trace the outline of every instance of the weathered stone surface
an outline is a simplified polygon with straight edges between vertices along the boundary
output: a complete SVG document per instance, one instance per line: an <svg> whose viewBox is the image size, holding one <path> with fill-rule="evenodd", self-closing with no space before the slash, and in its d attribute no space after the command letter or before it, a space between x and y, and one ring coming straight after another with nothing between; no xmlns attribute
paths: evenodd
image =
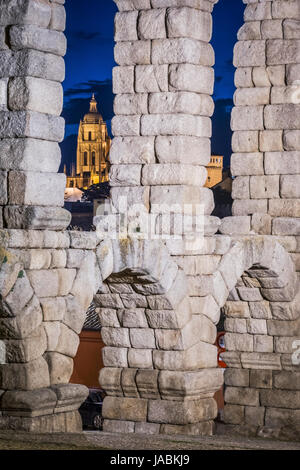
<svg viewBox="0 0 300 470"><path fill-rule="evenodd" d="M153 40L152 45L152 60L153 64L189 63L197 65L212 66L214 63L214 52L210 44L190 38L179 38L177 39L163 39Z"/></svg>
<svg viewBox="0 0 300 470"><path fill-rule="evenodd" d="M147 400L143 399L126 398L116 397L106 397L103 403L102 413L104 418L113 419L121 419L135 421L147 421Z"/></svg>
<svg viewBox="0 0 300 470"><path fill-rule="evenodd" d="M200 115L210 117L213 113L214 107L212 99L207 95L182 91L166 93L151 93L149 97L149 111L151 114L170 113L178 113Z"/></svg>
<svg viewBox="0 0 300 470"><path fill-rule="evenodd" d="M35 390L33 389L48 387L50 383L48 367L44 357L41 357L29 362L21 364L16 363L4 364L0 365L0 378L1 388L8 390Z"/></svg>
<svg viewBox="0 0 300 470"><path fill-rule="evenodd" d="M150 422L156 422L182 425L183 424L196 423L200 421L204 421L215 418L217 411L216 402L211 398L207 399L199 400L190 400L183 402L178 409L178 402L174 402L167 400L150 400L149 403L148 418Z"/></svg>
<svg viewBox="0 0 300 470"><path fill-rule="evenodd" d="M24 77L29 76L62 82L65 76L65 69L64 60L60 57L53 54L45 53L30 49L17 51L0 51L1 77L16 77L14 76Z"/></svg>
<svg viewBox="0 0 300 470"><path fill-rule="evenodd" d="M36 27L38 26L28 25L21 26L12 26L9 31L10 44L13 50L30 49L51 53L60 56L64 56L66 52L66 39L63 33L57 31Z"/></svg>
<svg viewBox="0 0 300 470"><path fill-rule="evenodd" d="M266 55L265 48L265 41L255 40L250 41L241 41L236 44L234 48L234 59L233 63L235 67L263 66L265 65L265 60Z"/></svg>
<svg viewBox="0 0 300 470"><path fill-rule="evenodd" d="M50 206L48 205L57 206L63 206L63 201L64 191L66 183L66 178L64 174L35 172L23 172L11 171L9 174L9 202L13 205L25 205ZM54 190L50 192L46 191L49 186Z"/></svg>

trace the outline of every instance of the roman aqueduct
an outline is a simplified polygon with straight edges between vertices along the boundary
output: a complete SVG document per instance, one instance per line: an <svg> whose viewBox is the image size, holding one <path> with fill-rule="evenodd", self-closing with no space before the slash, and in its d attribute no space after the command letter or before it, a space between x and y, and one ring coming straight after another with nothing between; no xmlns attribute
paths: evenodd
<svg viewBox="0 0 300 470"><path fill-rule="evenodd" d="M129 211L128 223L135 225L136 218L129 210L137 203L143 220L152 220L156 237L143 237L143 226L136 225L135 233L114 239L109 231L83 232L66 230L71 216L63 207L65 176L57 173L60 162L59 142L64 138L64 121L60 116L63 101L64 57L66 50L64 0L0 0L0 260L0 428L42 432L74 432L82 429L78 409L88 393L84 386L68 384L87 308L94 299L102 326L104 368L99 377L107 393L103 406L104 430L112 432L212 434L217 410L213 396L225 380L225 424L259 434L300 437L300 297L298 275L300 268L300 91L300 0L243 0L246 5L244 19L234 51L236 89L232 117L233 216L220 220L210 215L214 205L212 191L203 187L210 155L214 52L211 46L213 0L115 0L119 10L115 19L115 58L118 65L113 71L114 111L112 126L114 137L111 152L111 213L98 216L95 221L103 228L110 217L120 218L119 201L126 196ZM225 311L226 347L225 359L228 366L224 374L217 366L216 329L222 307ZM187 205L191 210L189 218L195 220L194 206L204 209L204 227L198 232L194 225L183 227L183 236L162 236L177 233L180 218ZM171 225L167 208L172 207Z"/></svg>

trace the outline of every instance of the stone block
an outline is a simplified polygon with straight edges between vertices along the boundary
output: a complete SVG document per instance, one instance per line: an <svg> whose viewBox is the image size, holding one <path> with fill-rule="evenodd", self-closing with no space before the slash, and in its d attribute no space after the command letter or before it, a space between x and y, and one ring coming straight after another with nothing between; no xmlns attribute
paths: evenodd
<svg viewBox="0 0 300 470"><path fill-rule="evenodd" d="M63 174L51 173L29 172L10 171L9 176L9 202L13 205L30 205L45 206L49 205L56 206L63 206L63 201L64 191L66 183L66 176ZM47 189L51 187L53 189L50 193Z"/></svg>
<svg viewBox="0 0 300 470"><path fill-rule="evenodd" d="M134 66L119 66L113 68L112 72L113 82L113 94L126 93L134 93Z"/></svg>
<svg viewBox="0 0 300 470"><path fill-rule="evenodd" d="M157 158L160 163L182 163L200 165L206 165L209 163L211 150L210 149L210 140L207 138L203 138L191 136L157 136L155 142L155 150ZM186 148L189 148L189 152L186 154Z"/></svg>
<svg viewBox="0 0 300 470"><path fill-rule="evenodd" d="M64 119L60 117L47 114L43 114L31 111L19 111L15 112L0 112L1 123L0 128L0 134L1 138L29 137L57 142L61 142L63 140L64 132Z"/></svg>
<svg viewBox="0 0 300 470"><path fill-rule="evenodd" d="M266 51L267 65L290 64L299 62L300 58L300 54L299 49L300 39L277 39L267 42Z"/></svg>
<svg viewBox="0 0 300 470"><path fill-rule="evenodd" d="M154 332L152 329L146 328L130 328L130 337L131 345L133 348L142 349L154 349L156 346Z"/></svg>
<svg viewBox="0 0 300 470"><path fill-rule="evenodd" d="M103 430L104 432L113 433L123 433L125 434L129 433L133 433L135 428L135 423L134 421L114 420L104 419L103 424Z"/></svg>
<svg viewBox="0 0 300 470"><path fill-rule="evenodd" d="M104 399L102 411L103 418L114 419L121 419L131 421L147 421L147 400L143 399L139 399L123 397L109 397L109 396Z"/></svg>
<svg viewBox="0 0 300 470"><path fill-rule="evenodd" d="M66 39L63 33L56 31L42 28L32 25L27 25L21 26L12 26L9 31L10 45L13 50L28 49L32 49L54 54L60 56L64 56L66 52Z"/></svg>
<svg viewBox="0 0 300 470"><path fill-rule="evenodd" d="M152 350L143 348L144 349L129 349L128 352L128 363L130 368L147 369L152 369L153 367L152 356Z"/></svg>
<svg viewBox="0 0 300 470"><path fill-rule="evenodd" d="M206 42L210 41L212 34L212 18L210 14L199 10L185 7L179 8L170 8L167 10L166 19L167 36L170 38L177 38L188 37L200 40Z"/></svg>
<svg viewBox="0 0 300 470"><path fill-rule="evenodd" d="M273 382L272 377L272 370L251 370L250 373L250 386L251 388L262 389L271 389L272 387Z"/></svg>
<svg viewBox="0 0 300 470"><path fill-rule="evenodd" d="M238 30L238 34L237 37L239 41L248 40L256 40L261 39L261 33L260 22L258 21L252 21L250 22L244 23L242 27Z"/></svg>
<svg viewBox="0 0 300 470"><path fill-rule="evenodd" d="M169 186L155 186L151 188L151 193L150 200L152 213L170 213L170 208L172 208L172 212L177 213L182 213L184 204L198 204L203 207L204 214L210 214L214 207L212 193L208 188L204 188L193 186L181 186L171 185Z"/></svg>
<svg viewBox="0 0 300 470"><path fill-rule="evenodd" d="M235 425L244 423L245 406L237 405L226 404L224 408L224 415L223 419L226 424L235 424Z"/></svg>
<svg viewBox="0 0 300 470"><path fill-rule="evenodd" d="M233 152L237 153L242 152L253 153L258 152L259 148L258 143L258 131L237 131L233 133L232 140L232 148Z"/></svg>
<svg viewBox="0 0 300 470"><path fill-rule="evenodd" d="M236 88L251 87L253 87L252 74L252 68L250 67L241 67L236 69L234 77L234 81Z"/></svg>
<svg viewBox="0 0 300 470"><path fill-rule="evenodd" d="M265 411L265 407L256 406L258 407L250 406L246 406L245 409L245 422L247 425L260 426L258 425L263 426L264 424Z"/></svg>
<svg viewBox="0 0 300 470"><path fill-rule="evenodd" d="M264 369L281 370L280 355L275 353L253 352L241 352L241 359L242 367L246 369Z"/></svg>
<svg viewBox="0 0 300 470"><path fill-rule="evenodd" d="M111 396L123 396L123 393L121 385L121 378L122 368L113 368L105 367L100 370L99 378L99 382L104 390L105 389L106 393Z"/></svg>
<svg viewBox="0 0 300 470"><path fill-rule="evenodd" d="M40 299L42 309L43 313L43 318L45 322L59 321L62 320L66 312L66 303L64 298L62 297L51 297L49 298L44 298Z"/></svg>
<svg viewBox="0 0 300 470"><path fill-rule="evenodd" d="M248 216L236 216L234 217L226 217L222 219L221 225L219 229L220 233L225 234L231 235L242 234L248 234L250 231L250 217Z"/></svg>
<svg viewBox="0 0 300 470"><path fill-rule="evenodd" d="M250 318L249 305L247 302L237 301L227 301L224 306L224 312L227 317L240 318Z"/></svg>
<svg viewBox="0 0 300 470"><path fill-rule="evenodd" d="M264 406L278 408L299 409L300 397L300 391L278 390L261 390L260 394L261 404Z"/></svg>
<svg viewBox="0 0 300 470"><path fill-rule="evenodd" d="M146 186L167 185L186 185L203 186L207 177L207 172L205 168L201 166L188 165L182 164L152 164L148 165L144 165L142 172L142 185Z"/></svg>
<svg viewBox="0 0 300 470"><path fill-rule="evenodd" d="M237 153L232 155L231 160L231 171L234 176L259 175L264 175L263 160L263 153Z"/></svg>
<svg viewBox="0 0 300 470"><path fill-rule="evenodd" d="M245 387L249 387L249 370L243 369L238 369L226 368L224 374L224 379L226 386Z"/></svg>
<svg viewBox="0 0 300 470"><path fill-rule="evenodd" d="M112 120L112 132L114 136L132 136L139 135L140 131L140 116L138 115L134 115L130 116L114 116Z"/></svg>
<svg viewBox="0 0 300 470"><path fill-rule="evenodd" d="M231 318L226 318L224 323L226 332L239 333L247 333L247 326L246 319L242 319L238 318L237 319Z"/></svg>
<svg viewBox="0 0 300 470"><path fill-rule="evenodd" d="M261 33L262 39L281 39L283 38L283 34L282 21L280 20L276 20L266 19L262 21L261 26Z"/></svg>
<svg viewBox="0 0 300 470"><path fill-rule="evenodd" d="M245 2L249 4L245 7L244 16L244 21L260 21L266 19L270 19L272 18L271 9L271 4L268 2L259 3L259 4L251 2Z"/></svg>
<svg viewBox="0 0 300 470"><path fill-rule="evenodd" d="M241 41L236 44L234 48L234 54L233 65L236 67L263 66L265 65L266 57L266 48L265 41L259 40L253 40L249 41Z"/></svg>
<svg viewBox="0 0 300 470"><path fill-rule="evenodd" d="M299 6L297 0L277 0L272 6L272 14L273 18L277 18L281 19L288 18L293 18L298 19L299 15Z"/></svg>
<svg viewBox="0 0 300 470"><path fill-rule="evenodd" d="M212 99L208 95L179 91L178 92L164 93L152 93L149 97L149 112L152 114L173 114L182 113L206 116L210 117L213 113L214 107Z"/></svg>
<svg viewBox="0 0 300 470"><path fill-rule="evenodd" d="M233 333L227 332L224 338L225 338L225 346L228 351L239 351L252 352L253 350L253 336L248 334L243 334Z"/></svg>
<svg viewBox="0 0 300 470"><path fill-rule="evenodd" d="M52 29L58 31L64 31L66 26L66 15L65 8L61 5L54 3L52 4L51 19L49 26L51 30Z"/></svg>
<svg viewBox="0 0 300 470"><path fill-rule="evenodd" d="M203 369L198 371L185 371L181 372L177 371L160 371L158 379L160 393L163 399L181 402L186 399L191 399L212 397L217 390L219 390L223 383L223 371L219 369Z"/></svg>
<svg viewBox="0 0 300 470"><path fill-rule="evenodd" d="M139 65L135 67L135 91L139 93L160 92L168 92L168 65ZM120 91L123 93L125 91Z"/></svg>
<svg viewBox="0 0 300 470"><path fill-rule="evenodd" d="M125 348L107 347L109 346L107 346L102 349L102 353L103 363L105 367L117 367L119 368L128 366L127 357L127 351L129 351Z"/></svg>
<svg viewBox="0 0 300 470"><path fill-rule="evenodd" d="M240 107L234 107L232 111L231 118L231 129L234 131L241 131L250 130L248 131L262 130L264 129L263 116L263 106L242 106ZM273 127L267 127L272 129ZM275 127L276 129L280 127Z"/></svg>
<svg viewBox="0 0 300 470"><path fill-rule="evenodd" d="M293 131L286 130L283 134L283 144L284 150L292 151L295 150L299 150L300 148L300 131L295 130Z"/></svg>
<svg viewBox="0 0 300 470"><path fill-rule="evenodd" d="M10 110L15 111L29 110L58 116L61 114L63 103L63 91L62 87L59 83L34 77L15 77L9 81L8 90L8 103Z"/></svg>
<svg viewBox="0 0 300 470"><path fill-rule="evenodd" d="M59 146L56 142L52 142L43 140L27 138L19 138L17 139L2 139L0 143L0 168L10 170L15 170L39 172L48 172L56 173L58 170L61 158L61 152Z"/></svg>
<svg viewBox="0 0 300 470"><path fill-rule="evenodd" d="M260 131L259 136L259 147L260 151L265 152L270 152L283 151L282 132L281 130L277 130L273 131Z"/></svg>
<svg viewBox="0 0 300 470"><path fill-rule="evenodd" d="M300 127L299 109L299 105L291 103L286 104L267 105L264 110L264 120L266 129L281 129L296 130Z"/></svg>
<svg viewBox="0 0 300 470"><path fill-rule="evenodd" d="M141 181L141 165L111 165L109 174L110 186L138 186Z"/></svg>
<svg viewBox="0 0 300 470"><path fill-rule="evenodd" d="M175 64L188 63L199 65L210 66L214 65L214 52L212 47L210 44L190 38L180 38L176 39L158 39L152 41L152 60L153 64L168 64L177 63Z"/></svg>
<svg viewBox="0 0 300 470"><path fill-rule="evenodd" d="M224 398L226 403L239 405L254 406L259 406L260 402L259 401L259 390L251 388L241 387L226 387L225 392Z"/></svg>
<svg viewBox="0 0 300 470"><path fill-rule="evenodd" d="M280 196L284 198L296 198L294 199L300 198L300 175L285 175L280 177Z"/></svg>
<svg viewBox="0 0 300 470"><path fill-rule="evenodd" d="M269 213L271 216L280 217L300 217L300 201L293 199L279 199L277 200L270 200L269 209Z"/></svg>
<svg viewBox="0 0 300 470"><path fill-rule="evenodd" d="M267 200L265 199L247 199L243 200L235 200L232 207L232 214L235 216L239 216L252 215L256 213L266 214L267 212Z"/></svg>
<svg viewBox="0 0 300 470"><path fill-rule="evenodd" d="M200 342L184 351L167 351L153 350L153 356L154 368L162 370L193 370L216 366L216 356L217 351L215 346L204 342Z"/></svg>
<svg viewBox="0 0 300 470"><path fill-rule="evenodd" d="M158 387L158 377L159 371L155 370L138 370L136 376L136 380L137 388L139 392L141 398L151 399L160 398Z"/></svg>
<svg viewBox="0 0 300 470"><path fill-rule="evenodd" d="M122 94L115 96L114 103L114 113L117 115L125 115L148 114L148 97L146 93L133 94L134 93ZM138 139L135 140L138 141Z"/></svg>
<svg viewBox="0 0 300 470"><path fill-rule="evenodd" d="M132 41L120 42L116 44L114 50L114 54L115 62L119 65L123 66L138 65L136 64L142 65L151 64L151 41L141 41Z"/></svg>
<svg viewBox="0 0 300 470"><path fill-rule="evenodd" d="M273 219L272 226L272 233L276 235L299 235L300 233L300 219L294 218L278 217L280 218L277 218Z"/></svg>
<svg viewBox="0 0 300 470"><path fill-rule="evenodd" d="M112 145L110 151L110 160L112 164L130 164L151 163L155 163L154 148L154 137L115 137L112 142Z"/></svg>
<svg viewBox="0 0 300 470"><path fill-rule="evenodd" d="M0 364L0 386L5 390L32 390L40 388L48 387L50 383L48 367L47 363L43 357L40 357L32 361L25 363L20 363Z"/></svg>
<svg viewBox="0 0 300 470"><path fill-rule="evenodd" d="M270 103L270 87L259 87L251 88L241 88L236 90L234 96L234 102L235 106L254 106L265 105Z"/></svg>
<svg viewBox="0 0 300 470"><path fill-rule="evenodd" d="M166 26L165 17L166 11L163 9L148 9L140 11L138 18L138 35L139 39L159 39L166 38Z"/></svg>
<svg viewBox="0 0 300 470"><path fill-rule="evenodd" d="M216 402L211 398L200 400L189 400L182 403L180 407L178 407L178 401L175 402L167 400L149 400L148 419L151 422L175 424L179 425L197 423L202 421L206 421L210 419L214 419L217 413L217 409Z"/></svg>
<svg viewBox="0 0 300 470"><path fill-rule="evenodd" d="M298 152L266 152L265 157L265 168L266 174L300 174L300 165L297 158Z"/></svg>
<svg viewBox="0 0 300 470"><path fill-rule="evenodd" d="M36 2L32 0L27 0L20 4L15 2L15 0L9 0L0 15L0 25L15 24L28 24L28 23L40 26L45 28L48 27L51 16L51 5L47 4L43 2Z"/></svg>
<svg viewBox="0 0 300 470"><path fill-rule="evenodd" d="M63 58L59 56L30 49L25 49L18 51L0 51L1 77L14 77L18 76L25 77L29 76L62 82L65 76L65 66Z"/></svg>
<svg viewBox="0 0 300 470"><path fill-rule="evenodd" d="M300 390L300 373L296 371L282 371L277 373L275 373L273 378L274 384L274 388L278 389L295 390Z"/></svg>
<svg viewBox="0 0 300 470"><path fill-rule="evenodd" d="M114 22L115 26L115 35L114 37L115 41L127 41L131 40L134 41L138 39L137 32L137 25L138 11L126 11L122 12L116 13Z"/></svg>
<svg viewBox="0 0 300 470"><path fill-rule="evenodd" d="M211 120L207 117L197 116L186 114L180 114L176 115L170 114L157 114L155 115L143 115L141 118L141 134L146 136L157 135L187 135L199 137L211 137ZM126 122L123 124L124 128L123 133L128 132L124 135L134 135L128 133L136 131L138 134L139 130L134 128L127 129Z"/></svg>
<svg viewBox="0 0 300 470"><path fill-rule="evenodd" d="M102 327L101 331L101 335L104 343L108 346L120 347L127 348L125 347L130 347L129 334L129 330L126 328L124 328Z"/></svg>

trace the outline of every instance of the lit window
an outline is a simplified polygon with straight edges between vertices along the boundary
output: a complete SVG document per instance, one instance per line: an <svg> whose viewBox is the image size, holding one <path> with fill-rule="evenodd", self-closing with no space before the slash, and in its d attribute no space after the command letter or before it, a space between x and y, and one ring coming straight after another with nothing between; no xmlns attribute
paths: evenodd
<svg viewBox="0 0 300 470"><path fill-rule="evenodd" d="M87 166L87 160L88 156L87 152L84 152L84 166Z"/></svg>

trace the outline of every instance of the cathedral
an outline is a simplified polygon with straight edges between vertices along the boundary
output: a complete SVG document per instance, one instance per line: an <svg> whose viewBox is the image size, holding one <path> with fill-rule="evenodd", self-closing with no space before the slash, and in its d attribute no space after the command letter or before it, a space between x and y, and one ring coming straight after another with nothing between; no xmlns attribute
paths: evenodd
<svg viewBox="0 0 300 470"><path fill-rule="evenodd" d="M107 182L109 178L109 153L111 141L107 131L107 126L97 108L97 102L93 94L92 98L90 102L90 107L89 111L80 122L78 134L77 147L76 170L73 164L71 175L67 177L67 188L74 188L87 189L90 185Z"/></svg>

